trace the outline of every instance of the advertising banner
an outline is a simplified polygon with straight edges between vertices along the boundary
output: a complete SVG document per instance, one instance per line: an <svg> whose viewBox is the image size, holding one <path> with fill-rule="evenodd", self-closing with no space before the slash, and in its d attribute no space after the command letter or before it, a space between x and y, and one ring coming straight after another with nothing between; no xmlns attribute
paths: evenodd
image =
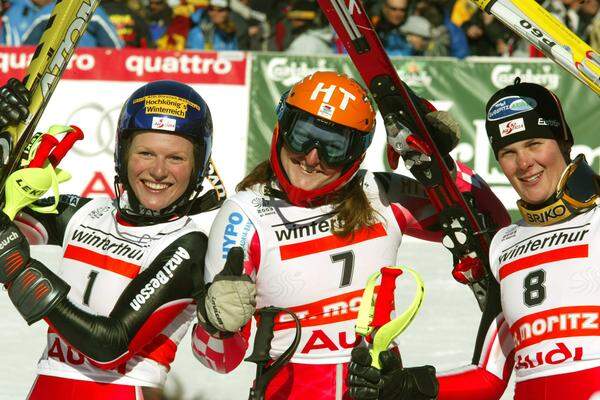
<svg viewBox="0 0 600 400"><path fill-rule="evenodd" d="M137 49L106 49L84 48L76 52L37 128L43 130L53 124L76 124L86 132L86 139L76 145L73 154L66 158L63 166L73 172L73 179L61 190L87 196L114 195L112 158L114 147L114 134L121 105L134 90L146 82L158 79L176 79L190 84L205 98L211 109L214 125L214 141L213 156L230 193L247 171L268 157L269 144L275 122L275 109L282 93L305 76L317 70L335 70L359 77L349 59L343 56L296 56L274 53L210 52L173 52ZM466 59L422 58L395 58L393 62L401 78L419 94L433 102L438 109L450 111L461 125L462 139L452 155L473 167L487 181L509 209L515 209L516 195L500 171L490 150L485 132L484 107L490 96L497 90L513 82L517 76L526 81L542 84L557 93L563 104L567 118L576 138L573 154L584 153L596 171L600 171L600 140L593 125L598 100L596 95L549 60L541 59L473 58ZM0 83L13 76L23 77L34 47L0 48ZM372 170L388 170L384 155L385 137L382 121L378 115L377 132L363 165ZM398 173L408 173L401 165Z"/></svg>
<svg viewBox="0 0 600 400"><path fill-rule="evenodd" d="M131 93L147 82L162 79L178 80L189 84L201 94L211 109L214 126L213 157L223 180L230 191L243 176L245 163L248 108L247 59L244 52L172 52L136 49L113 50L109 49L84 48L76 51L38 126L38 130L46 130L51 124L76 125L83 129L85 139L77 143L73 150L60 165L72 173L73 179L61 186L61 193L73 193L85 196L107 195L114 197L113 179L114 175L113 155L117 122L121 107ZM22 78L33 52L34 47L0 48L0 82L4 82L10 77Z"/></svg>
<svg viewBox="0 0 600 400"><path fill-rule="evenodd" d="M490 149L485 129L485 104L495 91L512 83L517 76L524 81L538 83L554 91L562 101L566 116L576 139L573 154L584 153L596 171L600 171L600 138L595 127L598 104L598 96L552 62L544 59L472 58L465 60L458 60L447 58L397 58L392 61L401 78L418 94L433 102L438 109L449 111L458 121L462 130L461 142L453 152L454 157L474 168L486 180L508 208L515 210L516 195L501 172ZM250 115L247 168L250 169L268 156L269 145L275 121L275 108L283 92L306 75L318 70L333 70L359 77L349 59L342 56L311 57L307 56L291 56L272 53L255 55L252 66ZM388 168L385 158L385 134L382 121L378 115L376 134L363 165L371 170L384 170ZM399 169L399 173L408 173L403 169Z"/></svg>

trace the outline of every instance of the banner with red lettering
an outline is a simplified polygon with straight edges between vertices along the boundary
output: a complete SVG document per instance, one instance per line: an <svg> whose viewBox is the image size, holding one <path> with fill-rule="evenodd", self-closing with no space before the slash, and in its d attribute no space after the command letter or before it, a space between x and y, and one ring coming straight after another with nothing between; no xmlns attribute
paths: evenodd
<svg viewBox="0 0 600 400"><path fill-rule="evenodd" d="M88 197L103 195L114 196L113 180L114 176L113 154L118 116L122 105L131 93L146 82L162 79L176 80L189 84L200 93L210 107L214 125L213 156L222 178L230 192L243 176L245 164L248 112L247 55L241 52L199 52L189 51L177 52L137 49L115 49L81 48L75 53L38 125L38 130L46 130L51 124L77 125L84 131L85 137L62 162L60 166L71 172L73 179L61 186L61 193L72 193ZM23 78L35 47L2 47L0 51L0 83L11 77Z"/></svg>

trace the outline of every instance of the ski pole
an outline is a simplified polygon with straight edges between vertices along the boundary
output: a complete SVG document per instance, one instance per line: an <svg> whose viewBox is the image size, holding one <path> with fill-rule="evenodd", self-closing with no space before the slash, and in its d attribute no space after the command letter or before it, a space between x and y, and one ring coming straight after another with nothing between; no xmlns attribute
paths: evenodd
<svg viewBox="0 0 600 400"><path fill-rule="evenodd" d="M439 144L444 144L445 151L450 143L441 143L439 138L434 140L429 130L431 123L425 123L425 116L436 109L416 96L400 78L383 47L371 22L360 0L317 0L320 7L344 45L357 70L369 89L384 120L388 136L400 135L394 142L394 149L388 148L388 161L397 165L398 149L414 177L419 181L437 212L440 226L444 236L442 242L458 260L466 257L477 258L483 262L481 277L468 283L483 311L486 299L487 281L491 275L488 256L489 247L494 231L486 225L484 220L459 189L447 165L447 152L440 152ZM507 211L497 210L502 216L503 222L507 224L510 220ZM394 131L394 135L390 135L390 128Z"/></svg>
<svg viewBox="0 0 600 400"><path fill-rule="evenodd" d="M57 138L49 134L42 134L39 145L36 150L35 155L27 167L32 168L43 168L44 164L48 157L52 149L59 143Z"/></svg>
<svg viewBox="0 0 600 400"><path fill-rule="evenodd" d="M42 168L47 160L54 168L58 165L62 159L73 146L75 142L84 138L84 135L81 129L72 125L70 126L52 125L47 133L42 134L39 140L39 145L35 148L33 156L28 166L30 168ZM63 138L59 141L55 135L65 134ZM31 149L27 151L33 151Z"/></svg>
<svg viewBox="0 0 600 400"><path fill-rule="evenodd" d="M271 380L277 373L291 358L295 352L299 344L301 336L301 325L299 319L292 311L282 308L270 306L258 310L258 323L254 342L253 353L244 360L257 364L256 377L253 385L250 390L249 396L249 400L263 400L268 385ZM266 365L271 361L270 353L272 340L274 336L274 325L276 315L282 312L287 313L294 320L296 332L294 339L286 351L270 365Z"/></svg>
<svg viewBox="0 0 600 400"><path fill-rule="evenodd" d="M415 317L424 299L424 283L416 271L405 267L391 266L393 267L384 267L379 271L374 273L368 278L357 317L355 329L356 333L364 337L366 341L372 344L370 351L373 366L380 369L379 353L388 349L393 340L405 330ZM415 280L417 285L413 300L407 310L392 320L391 313L395 309L394 296L396 285L396 279L404 272L409 272ZM381 283L375 300L375 286L378 276L381 276Z"/></svg>
<svg viewBox="0 0 600 400"><path fill-rule="evenodd" d="M71 131L67 132L63 138L55 147L53 151L49 154L48 158L51 164L55 167L59 164L62 159L66 154L73 146L75 142L84 138L84 135L81 129L78 126L70 125Z"/></svg>

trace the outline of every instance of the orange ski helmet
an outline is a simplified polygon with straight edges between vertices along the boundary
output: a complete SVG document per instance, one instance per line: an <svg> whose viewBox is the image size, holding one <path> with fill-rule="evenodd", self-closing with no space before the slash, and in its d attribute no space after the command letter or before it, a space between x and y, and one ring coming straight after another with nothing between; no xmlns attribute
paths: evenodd
<svg viewBox="0 0 600 400"><path fill-rule="evenodd" d="M360 84L348 76L334 72L327 71L313 73L297 83L287 92L283 94L277 108L278 119L272 139L270 160L272 168L281 187L292 204L303 206L318 205L328 194L337 190L351 180L356 173L372 140L375 126L375 112L366 92ZM344 166L341 177L319 189L307 191L292 185L283 169L280 159L280 152L283 145L291 152L308 154L315 147L320 159L330 166Z"/></svg>

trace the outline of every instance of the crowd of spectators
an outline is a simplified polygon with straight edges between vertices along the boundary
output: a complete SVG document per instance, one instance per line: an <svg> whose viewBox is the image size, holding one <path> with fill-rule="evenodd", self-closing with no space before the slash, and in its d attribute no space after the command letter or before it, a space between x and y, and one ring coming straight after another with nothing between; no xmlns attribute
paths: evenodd
<svg viewBox="0 0 600 400"><path fill-rule="evenodd" d="M166 50L199 49L204 50L262 50L306 54L326 54L343 53L344 49L322 14L315 0L103 0L95 13L79 46L155 48ZM363 0L365 7L385 48L391 56L448 56L462 58L470 55L535 57L541 55L535 48L514 34L492 16L480 11L471 0ZM10 46L37 44L49 17L54 4L54 0L0 0L1 8L0 44ZM596 50L600 52L600 0L538 0L549 11Z"/></svg>

